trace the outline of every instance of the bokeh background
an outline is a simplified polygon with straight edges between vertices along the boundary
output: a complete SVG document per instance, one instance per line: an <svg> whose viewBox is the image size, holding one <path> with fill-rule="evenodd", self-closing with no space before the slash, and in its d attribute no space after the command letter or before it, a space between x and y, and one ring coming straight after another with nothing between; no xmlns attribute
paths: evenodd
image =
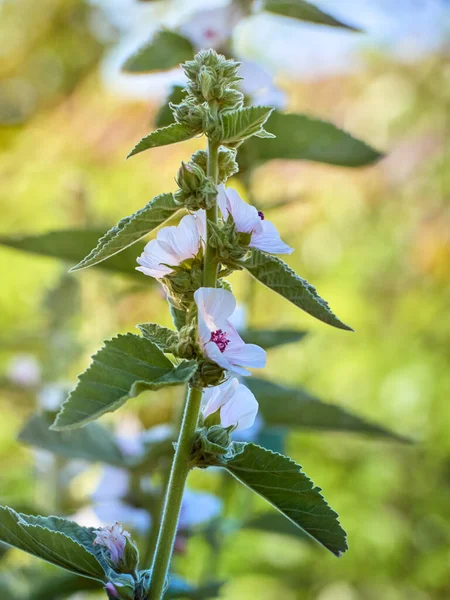
<svg viewBox="0 0 450 600"><path fill-rule="evenodd" d="M208 548L203 536L192 535L176 559L176 570L194 583L213 570L218 578L228 580L218 596L225 599L300 600L447 600L450 596L450 229L450 121L449 3L435 0L349 1L316 3L365 29L365 35L302 23L271 15L256 15L237 27L233 37L237 54L265 66L282 92L285 109L329 120L386 153L384 158L370 167L354 169L296 161L272 161L254 172L250 191L296 251L287 262L312 283L356 333L350 334L325 326L237 273L231 281L251 326L308 329L306 339L271 351L264 375L293 386L303 385L323 400L337 403L417 441L411 445L343 433L291 431L286 450L324 490L349 535L350 551L339 561L322 549L288 535L243 531L227 536L220 554ZM174 176L181 160L188 160L200 141L154 150L126 162L127 152L150 128L170 86L180 75L134 76L120 74L122 61L159 26L175 26L201 6L200 2L108 0L1 0L0 9L0 235L39 234L52 230L92 227L101 232L160 193L175 190ZM54 486L55 460L17 442L18 433L39 402L39 391L50 384L71 386L103 340L119 332L133 331L136 322L172 323L164 299L148 282L94 270L78 273L62 295L55 292L70 264L1 246L0 327L1 418L0 437L0 502L20 509L33 506L47 515L58 507L62 488ZM155 402L139 397L106 421L120 433L133 434L137 419L145 429L165 421L171 397L160 394ZM87 509L100 472L99 465L74 469L66 491L77 510ZM223 482L219 474L194 473L191 486L219 495ZM232 517L249 510L247 491L235 489L226 509ZM37 563L17 552L9 552L2 561L1 572Z"/></svg>

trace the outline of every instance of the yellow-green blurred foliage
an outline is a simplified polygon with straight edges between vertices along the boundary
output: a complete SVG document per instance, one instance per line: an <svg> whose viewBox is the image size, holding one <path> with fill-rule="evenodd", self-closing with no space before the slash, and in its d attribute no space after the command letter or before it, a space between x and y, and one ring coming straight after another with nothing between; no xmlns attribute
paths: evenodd
<svg viewBox="0 0 450 600"><path fill-rule="evenodd" d="M321 549L279 536L245 532L230 538L219 568L219 576L232 579L222 593L226 599L293 600L443 600L450 597L450 276L450 154L449 150L450 68L441 56L428 57L415 64L398 64L382 56L369 56L365 68L357 74L308 84L284 81L291 110L310 113L332 121L386 152L386 158L374 167L355 170L308 163L275 161L255 172L251 192L260 205L289 200L289 205L269 211L286 241L297 249L287 262L312 283L356 333L350 334L327 327L260 287L251 287L251 325L302 327L311 331L305 342L271 351L265 376L306 387L325 400L337 402L417 440L415 447L341 434L292 433L288 442L289 453L321 487L349 533L350 551L339 561ZM89 8L82 2L58 0L35 2L20 0L0 5L2 50L0 65L0 187L1 233L37 232L86 225L108 226L148 202L156 194L175 189L174 176L181 159L188 159L199 140L148 152L126 163L127 150L146 132L158 106L125 102L104 92L97 69L103 48L89 31ZM171 322L162 296L153 291L131 290L131 282L89 270L77 275L82 285L83 311L78 323L85 351L66 379L72 381L104 339L118 331L132 331L137 321ZM41 300L64 267L56 261L1 248L0 361L4 369L12 356L12 339L37 331L46 324ZM17 445L15 435L32 407L10 390L1 396L2 425L0 429L0 501L20 508L35 499L32 452ZM194 539L178 569L186 573L205 552ZM232 281L241 300L248 294L249 280L239 273ZM164 419L164 396L159 396L157 413L146 417L149 423ZM142 410L142 398L124 410Z"/></svg>

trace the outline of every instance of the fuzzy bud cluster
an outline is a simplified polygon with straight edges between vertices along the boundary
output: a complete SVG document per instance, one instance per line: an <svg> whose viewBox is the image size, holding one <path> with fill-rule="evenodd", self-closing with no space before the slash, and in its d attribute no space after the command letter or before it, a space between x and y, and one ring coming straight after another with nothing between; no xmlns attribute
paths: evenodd
<svg viewBox="0 0 450 600"><path fill-rule="evenodd" d="M190 211L194 211L209 208L214 203L217 193L217 189L214 183L206 174L204 169L191 161L188 163L182 163L177 175L176 181L179 189L175 194L176 201L183 205Z"/></svg>
<svg viewBox="0 0 450 600"><path fill-rule="evenodd" d="M188 61L183 65L185 73L189 81L187 86L188 94L199 103L206 102L210 104L214 102L224 110L234 110L243 106L244 98L243 94L234 88L241 79L238 75L240 64L232 59L227 59L223 56L211 50L203 50L198 53L192 61Z"/></svg>

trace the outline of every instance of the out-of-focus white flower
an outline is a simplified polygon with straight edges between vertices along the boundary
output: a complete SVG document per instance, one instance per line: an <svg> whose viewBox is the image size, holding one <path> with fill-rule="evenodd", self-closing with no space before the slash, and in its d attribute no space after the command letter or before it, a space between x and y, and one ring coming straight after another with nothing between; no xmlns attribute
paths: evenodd
<svg viewBox="0 0 450 600"><path fill-rule="evenodd" d="M179 32L193 43L197 50L211 48L217 50L225 46L230 39L234 28L244 15L243 11L234 3L228 5L211 9L197 11L179 27Z"/></svg>
<svg viewBox="0 0 450 600"><path fill-rule="evenodd" d="M94 514L99 518L102 523L111 522L112 519L118 519L131 529L143 535L149 530L151 523L151 517L148 511L141 507L133 506L120 499L111 498L95 502L93 508Z"/></svg>
<svg viewBox="0 0 450 600"><path fill-rule="evenodd" d="M245 386L239 383L238 378L232 378L218 386L205 389L202 400L202 412L204 419L220 410L220 424L224 427L234 426L236 430L241 430L249 428L253 426L258 410L258 403L252 392Z"/></svg>
<svg viewBox="0 0 450 600"><path fill-rule="evenodd" d="M274 224L266 219L263 213L251 205L242 200L237 191L232 188L226 188L222 183L219 187L218 199L217 201L224 219L227 219L230 214L233 219L237 231L243 233L251 233L251 238L249 246L273 254L291 254L294 250L283 242Z"/></svg>
<svg viewBox="0 0 450 600"><path fill-rule="evenodd" d="M208 288L200 288L193 295L198 308L198 321L200 342L206 355L224 369L242 375L251 375L245 367L262 368L266 363L266 352L257 345L245 343L229 320L236 307L236 301L232 293L224 289Z"/></svg>
<svg viewBox="0 0 450 600"><path fill-rule="evenodd" d="M42 387L38 393L38 399L39 405L42 409L53 412L58 410L65 399L67 391L71 386L54 383L51 384L47 384Z"/></svg>
<svg viewBox="0 0 450 600"><path fill-rule="evenodd" d="M247 309L245 305L238 302L235 310L229 319L233 326L239 331L244 331L247 327Z"/></svg>
<svg viewBox="0 0 450 600"><path fill-rule="evenodd" d="M272 75L261 66L255 62L244 59L240 61L241 65L239 72L239 76L243 78L239 85L241 90L244 94L252 99L252 103L265 106L270 106L281 110L286 108L287 102L286 94L279 88L274 83Z"/></svg>
<svg viewBox="0 0 450 600"><path fill-rule="evenodd" d="M119 522L115 522L114 524L94 531L96 537L93 544L106 547L110 554L111 561L117 565L123 557L126 544L127 544L127 539L130 539L130 534L124 530L122 526Z"/></svg>
<svg viewBox="0 0 450 600"><path fill-rule="evenodd" d="M249 442L257 440L260 433L264 426L264 421L260 414L261 413L257 414L254 422L252 426L244 431L234 430L231 435L233 441L244 441Z"/></svg>
<svg viewBox="0 0 450 600"><path fill-rule="evenodd" d="M7 377L13 384L24 387L34 387L39 384L41 377L41 369L38 361L32 354L20 354L12 358L7 367Z"/></svg>
<svg viewBox="0 0 450 600"><path fill-rule="evenodd" d="M180 514L179 527L182 531L205 523L213 519L220 514L222 507L222 503L220 499L213 495L205 492L201 492L189 489L186 489L183 496L182 505Z"/></svg>
<svg viewBox="0 0 450 600"><path fill-rule="evenodd" d="M206 218L204 210L199 210L193 215L187 215L183 217L178 226L171 226L162 228L158 233L156 239L151 241L145 246L144 251L136 261L142 266L135 268L142 272L146 275L160 279L173 272L173 267L177 266L183 261L194 257L198 254L202 240L206 238Z"/></svg>

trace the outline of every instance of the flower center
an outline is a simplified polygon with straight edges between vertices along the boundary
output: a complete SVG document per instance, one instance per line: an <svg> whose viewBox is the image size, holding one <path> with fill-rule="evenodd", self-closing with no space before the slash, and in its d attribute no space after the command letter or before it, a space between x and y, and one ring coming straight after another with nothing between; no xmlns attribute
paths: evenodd
<svg viewBox="0 0 450 600"><path fill-rule="evenodd" d="M218 347L222 354L225 350L230 341L226 336L226 335L227 334L220 329L211 333L211 337L210 341L214 342Z"/></svg>
<svg viewBox="0 0 450 600"><path fill-rule="evenodd" d="M263 212L262 211L258 211L258 215L261 220L264 220L265 218L265 216Z"/></svg>
<svg viewBox="0 0 450 600"><path fill-rule="evenodd" d="M204 35L205 39L210 40L214 39L217 35L217 32L212 28L207 28L209 29L204 30Z"/></svg>

